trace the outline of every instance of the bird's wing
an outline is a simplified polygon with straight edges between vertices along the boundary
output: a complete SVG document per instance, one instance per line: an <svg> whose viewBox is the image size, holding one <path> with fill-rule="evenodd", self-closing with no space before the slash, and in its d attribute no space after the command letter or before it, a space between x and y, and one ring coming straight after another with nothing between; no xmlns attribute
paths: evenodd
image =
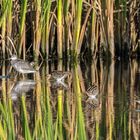
<svg viewBox="0 0 140 140"><path fill-rule="evenodd" d="M33 69L33 68L28 62L24 61L20 61L22 60L19 61L15 64L22 69L26 70Z"/></svg>

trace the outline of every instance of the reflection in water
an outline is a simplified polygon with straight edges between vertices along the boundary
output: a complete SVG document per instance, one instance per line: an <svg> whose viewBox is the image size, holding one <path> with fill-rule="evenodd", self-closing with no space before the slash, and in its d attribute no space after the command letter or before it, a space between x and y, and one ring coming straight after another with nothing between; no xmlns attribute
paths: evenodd
<svg viewBox="0 0 140 140"><path fill-rule="evenodd" d="M54 89L64 89L68 90L70 85L71 85L72 80L72 76L71 72L56 71L53 71L51 74L51 78L50 79L51 83L51 87Z"/></svg>
<svg viewBox="0 0 140 140"><path fill-rule="evenodd" d="M96 60L89 64L82 62L81 65L75 64L71 68L70 65L66 67L62 65L58 67L58 66L52 63L50 65L46 64L41 67L39 72L34 75L35 80L25 80L16 82L12 90L10 95L14 101L21 95L28 92L30 93L33 88L35 92L29 98L25 98L27 116L28 126L30 130L31 136L34 135L34 139L62 139L66 140L73 139L84 139L90 140L99 139L103 140L120 139L139 139L140 135L140 124L139 120L140 106L139 102L140 96L140 72L139 74L140 65L138 61L122 62L115 61L109 62L105 62L101 60ZM23 116L22 117L24 109L19 102L13 102L13 115L15 120L15 136L20 135L20 137L25 138L25 134L24 127L25 123L20 120ZM1 89L1 100L6 101L7 90L10 89L9 79L0 79ZM55 74L52 81L52 79L45 76L48 75L53 75L53 71L57 69L58 71L70 71L71 78L61 74L61 78L58 81ZM2 123L0 125L7 124L6 119L2 119ZM61 90L50 90L54 88L61 88ZM1 113L0 117L4 118ZM3 111L0 106L0 111ZM3 73L6 71L3 69Z"/></svg>
<svg viewBox="0 0 140 140"><path fill-rule="evenodd" d="M23 80L21 81L17 81L13 87L11 91L11 99L13 100L17 100L17 98L32 90L33 90L36 84L37 83L33 80Z"/></svg>
<svg viewBox="0 0 140 140"><path fill-rule="evenodd" d="M87 96L88 94L88 99L86 100L86 104L89 104L90 107L98 107L99 105L99 98L97 97L99 93L99 92L98 88L96 84L91 85L86 91Z"/></svg>

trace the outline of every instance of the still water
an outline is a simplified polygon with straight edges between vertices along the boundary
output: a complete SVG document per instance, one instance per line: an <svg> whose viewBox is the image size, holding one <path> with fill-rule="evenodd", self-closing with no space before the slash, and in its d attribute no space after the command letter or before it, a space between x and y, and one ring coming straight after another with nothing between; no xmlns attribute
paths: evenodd
<svg viewBox="0 0 140 140"><path fill-rule="evenodd" d="M15 70L10 65L8 61L2 61L0 67L1 71L0 75L0 95L1 99L0 108L0 128L1 132L0 137L2 139L26 139L53 140L57 139L62 140L78 140L117 140L140 139L139 123L140 109L140 64L137 60L132 60L128 62L124 62L117 60L112 60L112 62L105 62L102 60L93 60L90 62L74 62L70 61L64 62L56 60L58 61L49 61L38 64L39 71L34 74L25 75L17 74ZM50 76L55 72L59 72L61 71L69 73L69 75L60 80L48 78Z"/></svg>

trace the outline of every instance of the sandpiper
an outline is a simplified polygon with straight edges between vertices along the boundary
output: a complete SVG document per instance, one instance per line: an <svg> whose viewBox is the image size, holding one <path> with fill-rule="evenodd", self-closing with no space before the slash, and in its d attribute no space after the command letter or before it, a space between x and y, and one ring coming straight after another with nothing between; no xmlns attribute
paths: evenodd
<svg viewBox="0 0 140 140"><path fill-rule="evenodd" d="M26 74L31 73L35 73L36 71L30 63L21 59L17 58L17 56L16 55L12 55L10 59L11 64L14 68L14 69L20 73L24 74L28 73Z"/></svg>

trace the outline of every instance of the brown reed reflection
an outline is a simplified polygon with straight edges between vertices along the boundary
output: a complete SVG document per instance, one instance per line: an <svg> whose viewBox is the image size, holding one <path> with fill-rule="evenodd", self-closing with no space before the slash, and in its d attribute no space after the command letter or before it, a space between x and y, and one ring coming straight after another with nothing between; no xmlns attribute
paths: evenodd
<svg viewBox="0 0 140 140"><path fill-rule="evenodd" d="M58 62L57 65L52 62L50 66L48 62L43 64L37 73L33 76L29 76L22 78L19 75L13 78L0 78L1 88L0 92L1 94L1 101L0 106L1 118L0 125L5 124L6 129L4 133L8 134L9 128L11 129L12 137L21 138L25 139L25 130L28 130L29 137L33 139L39 138L44 139L72 139L82 137L86 139L118 139L138 139L139 135L140 94L140 84L139 86L140 78L140 66L137 61L123 62L113 60L107 63L101 60L95 61L89 64L88 63L80 65L78 63L71 67L64 67L63 62ZM52 72L61 73L62 79L59 77L61 82L68 84L68 90L65 88L57 88L53 89L53 82L57 81L56 76L52 81L51 78ZM9 67L8 68L3 65L0 74L3 76L7 75ZM12 101L10 97L18 98L18 100ZM69 73L68 77L63 75L62 74ZM10 113L11 117L8 117Z"/></svg>

